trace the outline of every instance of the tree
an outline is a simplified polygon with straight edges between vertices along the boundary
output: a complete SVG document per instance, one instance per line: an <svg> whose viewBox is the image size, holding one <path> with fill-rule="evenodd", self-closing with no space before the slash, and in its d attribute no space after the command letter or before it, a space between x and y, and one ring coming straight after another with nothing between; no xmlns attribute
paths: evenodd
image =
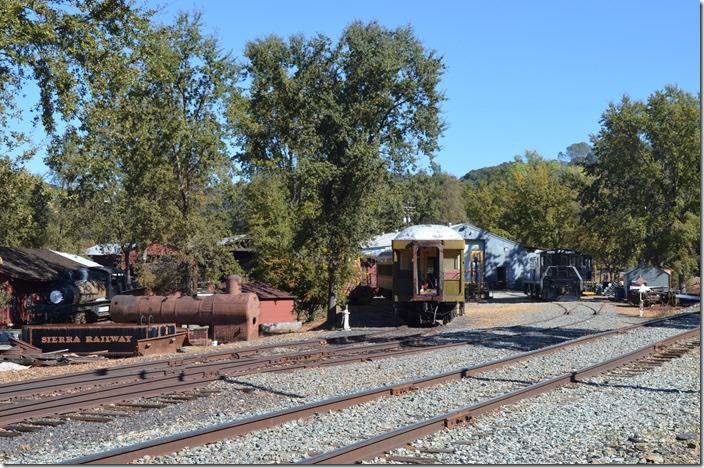
<svg viewBox="0 0 704 468"><path fill-rule="evenodd" d="M400 195L411 219L405 224L439 224L458 223L465 219L465 203L463 199L464 191L463 184L455 177L443 171L439 165L433 161L430 174L423 170L413 174L407 174L395 182L400 185Z"/></svg>
<svg viewBox="0 0 704 468"><path fill-rule="evenodd" d="M364 24L356 22L348 26L337 43L322 35L309 39L294 35L287 43L278 37L270 37L248 43L244 52L249 61L246 69L251 81L249 105L242 111L233 111L231 120L243 129L241 162L251 174L263 169L274 169L287 173L289 197L302 219L298 235L309 252L321 252L327 277L328 323L331 327L336 319L337 292L347 279L348 265L356 255L359 244L375 232L377 215L382 208L377 196L389 170L401 173L415 161L418 154L431 155L437 148L437 140L443 129L439 114L439 104L444 98L437 88L444 65L434 52L425 50L410 28L387 29L375 22Z"/></svg>
<svg viewBox="0 0 704 468"><path fill-rule="evenodd" d="M110 82L109 72L101 74L98 70L109 68L109 64L133 45L136 31L145 25L150 12L134 7L130 0L73 0L64 2L7 0L0 3L0 71L0 135L4 143L22 141L25 137L17 131L8 131L8 119L20 118L21 112L14 97L21 92L31 79L39 88L40 100L37 106L44 129L49 133L55 132L57 115L69 120L77 116L82 103L90 100L92 87L99 84L105 85Z"/></svg>
<svg viewBox="0 0 704 468"><path fill-rule="evenodd" d="M580 142L568 146L565 153L561 152L558 155L558 159L565 162L570 165L576 165L583 166L593 162L594 158L593 152L591 146L585 142Z"/></svg>
<svg viewBox="0 0 704 468"><path fill-rule="evenodd" d="M204 246L202 240L225 237L227 222L212 217L207 207L213 207L212 200L221 198L223 188L232 175L232 165L228 154L229 134L225 120L225 104L232 102L232 95L237 93L237 67L230 57L219 50L216 40L201 33L200 17L183 14L174 25L144 30L139 41L124 61L112 64L114 79L121 86L95 87L93 99L82 109L80 128L69 128L63 137L56 139L48 162L61 181L67 185L70 202L90 208L96 238L102 242L119 242L127 260L132 249L145 248L152 242L165 243L192 258L212 256L211 249ZM198 278L194 276L187 281L195 291Z"/></svg>
<svg viewBox="0 0 704 468"><path fill-rule="evenodd" d="M576 192L572 189L570 178L576 176L552 161L544 159L534 152L527 151L525 155L526 164L514 166L512 173L513 191L514 202L507 214L506 224L508 231L513 233L523 243L533 246L558 247L572 245L579 215L579 207L576 201Z"/></svg>
<svg viewBox="0 0 704 468"><path fill-rule="evenodd" d="M46 222L46 213L48 209L48 195L47 188L41 178L31 174L17 162L5 156L0 156L0 207L0 245L9 246L18 246L40 247L44 242L47 227Z"/></svg>
<svg viewBox="0 0 704 468"><path fill-rule="evenodd" d="M574 246L578 229L579 209L575 187L582 175L579 168L564 165L552 160L546 160L534 151L526 151L523 158L518 157L511 163L502 167L501 173L494 174L490 177L468 185L466 191L466 206L468 219L484 228L531 246L552 248Z"/></svg>
<svg viewBox="0 0 704 468"><path fill-rule="evenodd" d="M624 232L603 230L602 234L620 247L619 251L633 251L632 257L663 267L673 267L680 275L682 285L686 276L696 272L699 264L699 234L700 174L699 163L700 140L699 99L673 86L667 86L664 90L656 91L645 102L635 101L625 96L617 104L611 103L602 116L600 132L592 138L595 161L585 167L593 182L582 191L582 200L589 216L601 217L610 216L627 226L638 227Z"/></svg>

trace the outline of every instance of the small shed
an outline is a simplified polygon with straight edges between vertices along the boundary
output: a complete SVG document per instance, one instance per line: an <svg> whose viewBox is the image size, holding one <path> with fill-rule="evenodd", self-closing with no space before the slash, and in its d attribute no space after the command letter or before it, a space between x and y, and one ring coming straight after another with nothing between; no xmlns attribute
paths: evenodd
<svg viewBox="0 0 704 468"><path fill-rule="evenodd" d="M652 288L662 288L669 291L670 285L670 280L671 276L670 272L655 266L637 266L624 273L624 287L629 288L631 284L644 284Z"/></svg>
<svg viewBox="0 0 704 468"><path fill-rule="evenodd" d="M241 287L243 293L252 293L256 294L260 302L260 323L278 323L291 322L295 321L294 312L294 305L295 297L289 293L278 289L265 283L255 281L242 284Z"/></svg>

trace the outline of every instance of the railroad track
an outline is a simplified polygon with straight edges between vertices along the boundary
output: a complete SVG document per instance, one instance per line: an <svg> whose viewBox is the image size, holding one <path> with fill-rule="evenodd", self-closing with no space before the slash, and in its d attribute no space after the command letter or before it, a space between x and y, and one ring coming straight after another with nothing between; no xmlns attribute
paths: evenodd
<svg viewBox="0 0 704 468"><path fill-rule="evenodd" d="M360 392L238 420L115 449L97 454L70 460L66 463L72 464L95 463L104 464L113 463L127 463L146 455L152 456L169 454L187 447L192 447L242 435L257 430L273 427L286 422L317 414L341 409L378 399L382 397L399 395L447 382L457 381L469 377L475 377L487 371L504 367L541 355L551 353L606 337L624 333L637 328L656 325L666 321L675 320L699 313L695 312L660 319L652 320L621 328L597 333L543 348L466 368ZM322 455L307 460L313 462L336 463L347 463L338 457L344 456L346 460L356 461L372 452L348 452L354 455L348 455L347 446L344 453L335 453L330 461ZM478 414L476 408L471 407L444 417L442 424L447 420L452 424L459 423ZM390 447L388 441L380 444L372 442L376 454L397 446ZM575 377L587 375L571 373L567 378L553 379L561 385ZM397 443L404 438L395 433L384 439ZM631 361L650 354L655 347L650 346L645 354L629 357ZM530 393L518 393L510 398L520 395L525 399ZM435 419L428 427L437 427ZM698 332L688 331L689 336ZM376 450L382 446L381 452ZM417 438L414 431L413 439Z"/></svg>
<svg viewBox="0 0 704 468"><path fill-rule="evenodd" d="M563 386L578 383L596 375L624 371L631 375L644 372L682 355L691 349L700 346L699 338L702 328L698 328L681 333L631 352L576 371L569 372L481 402L447 413L337 449L302 460L299 464L348 464L371 459L378 456L444 429L467 423L482 415L492 412L504 406L512 404L528 398L546 393ZM393 461L400 461L408 463L435 463L433 459L410 457L388 457Z"/></svg>
<svg viewBox="0 0 704 468"><path fill-rule="evenodd" d="M12 437L18 432L37 430L36 425L58 425L63 421L45 419L63 415L67 419L106 423L110 417L122 417L122 413L104 416L84 411L98 406L120 404L122 410L138 410L151 407L157 408L180 401L185 401L207 395L194 390L214 380L256 373L289 371L306 367L339 365L352 362L384 358L469 344L488 344L485 338L471 333L463 339L450 339L424 332L401 336L379 337L383 332L315 340L303 340L286 343L258 346L132 364L79 373L0 385L0 426L11 431L0 431L0 437ZM512 336L530 349L544 338L537 336L520 336L518 331ZM262 352L282 348L307 347L313 348L295 353L277 353L263 356ZM144 404L128 406L131 400L158 397L167 398Z"/></svg>
<svg viewBox="0 0 704 468"><path fill-rule="evenodd" d="M34 395L61 390L84 389L105 383L138 381L162 375L177 373L191 365L214 363L225 365L229 362L250 362L253 357L261 355L263 351L308 347L313 351L332 349L341 349L342 347L361 343L377 343L419 338L421 333L385 338L373 338L380 333L320 339L302 340L286 343L257 346L195 354L191 356L181 356L174 358L154 360L93 370L89 371L8 383L0 386L0 401L7 401L21 397Z"/></svg>
<svg viewBox="0 0 704 468"><path fill-rule="evenodd" d="M265 356L240 357L236 359L174 366L143 369L131 369L129 374L118 376L112 381L109 374L97 384L86 380L86 374L80 374L78 381L66 381L66 376L57 380L72 390L63 394L11 400L0 406L0 427L4 427L6 431L0 431L0 437L11 437L24 431L33 431L35 423L40 426L48 423L45 418L66 415L66 419L103 422L97 414L86 414L84 410L108 404L120 404L128 408L131 401L152 397L162 397L157 403L132 405L134 407L162 407L168 404L196 398L205 395L195 390L215 380L259 373L288 371L309 367L340 365L351 362L367 361L467 345L463 342L434 342L422 341L416 338L392 337L387 341L378 343L340 346L332 349L328 346L292 353L282 353ZM58 379L46 379L45 383L34 381L25 390L35 396L47 391L49 383ZM22 392L22 387L20 383L10 385L2 390L6 396L15 389Z"/></svg>

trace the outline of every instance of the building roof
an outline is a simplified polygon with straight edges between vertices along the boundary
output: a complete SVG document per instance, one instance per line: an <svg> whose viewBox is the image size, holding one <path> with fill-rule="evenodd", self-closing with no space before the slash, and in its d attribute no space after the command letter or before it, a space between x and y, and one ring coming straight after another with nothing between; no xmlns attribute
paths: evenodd
<svg viewBox="0 0 704 468"><path fill-rule="evenodd" d="M86 267L85 262L89 260L81 258L81 263L71 258L72 254L64 254L45 249L23 248L0 247L0 272L12 278L30 281L54 281L71 272Z"/></svg>
<svg viewBox="0 0 704 468"><path fill-rule="evenodd" d="M406 228L394 237L394 240L464 240L464 238L455 230L447 226L434 224L424 224L420 225L415 225Z"/></svg>
<svg viewBox="0 0 704 468"><path fill-rule="evenodd" d="M277 289L272 286L262 282L254 281L254 282L243 283L241 287L242 293L255 293L260 300L278 300L295 299L296 297L287 292Z"/></svg>
<svg viewBox="0 0 704 468"><path fill-rule="evenodd" d="M451 226L451 228L459 233L465 239L481 239L487 237L492 237L511 244L520 245L520 243L509 239L484 229L470 223L461 223Z"/></svg>
<svg viewBox="0 0 704 468"><path fill-rule="evenodd" d="M54 251L56 250L50 250L55 253L71 260L84 266L89 267L103 268L104 266L91 260L85 258L78 255L64 252Z"/></svg>
<svg viewBox="0 0 704 468"><path fill-rule="evenodd" d="M90 256L115 255L121 255L121 248L119 244L98 244L85 249L83 253Z"/></svg>

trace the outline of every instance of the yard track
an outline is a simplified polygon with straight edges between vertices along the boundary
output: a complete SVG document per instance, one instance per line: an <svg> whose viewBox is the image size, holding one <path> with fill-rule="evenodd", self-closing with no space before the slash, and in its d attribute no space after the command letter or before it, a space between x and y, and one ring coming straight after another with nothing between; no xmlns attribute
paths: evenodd
<svg viewBox="0 0 704 468"><path fill-rule="evenodd" d="M455 381L532 358L539 355L551 353L602 338L624 333L642 327L655 326L666 321L674 321L700 313L692 312L648 321L612 330L596 333L524 353L466 368L360 392L238 420L119 448L96 454L66 461L70 464L95 463L127 463L146 455L152 456L168 454L179 450L245 434L252 431L271 427L318 413L340 409L367 402L386 396L393 396L446 382ZM332 463L340 462L335 459Z"/></svg>
<svg viewBox="0 0 704 468"><path fill-rule="evenodd" d="M497 397L447 413L361 441L357 443L305 459L299 464L348 464L370 459L441 430L469 422L478 417L519 401L548 392L565 385L576 383L593 376L628 366L632 367L640 365L637 369L650 368L659 365L663 362L680 356L692 348L700 345L699 340L702 328L693 329L598 364L542 381ZM433 463L433 460L414 461L414 456L406 459L391 459L411 463Z"/></svg>

